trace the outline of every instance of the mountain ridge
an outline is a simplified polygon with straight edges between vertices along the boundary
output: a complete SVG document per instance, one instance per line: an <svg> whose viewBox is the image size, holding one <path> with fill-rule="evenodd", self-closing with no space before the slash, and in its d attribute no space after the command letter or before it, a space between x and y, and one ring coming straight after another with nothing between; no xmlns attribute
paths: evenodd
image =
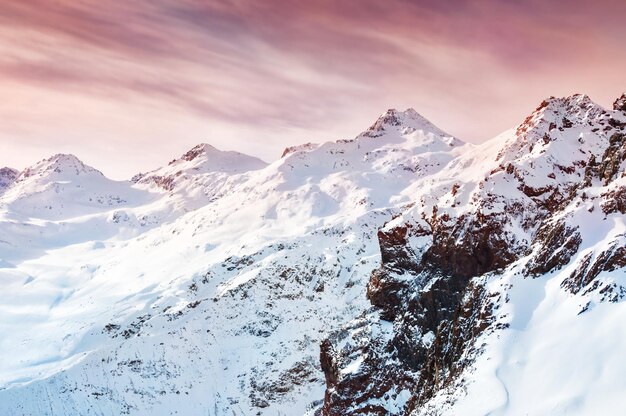
<svg viewBox="0 0 626 416"><path fill-rule="evenodd" d="M389 110L355 139L295 146L269 165L231 152L242 164L235 169L210 171L204 163L219 150L201 143L167 165L129 181L98 182L97 193L77 175L44 191L41 200L24 191L17 204L14 181L0 197L0 307L4 309L2 351L20 360L0 363L0 413L23 414L195 414L210 413L340 415L464 414L546 412L558 405L553 398L565 397L594 404L577 411L610 410L623 383L607 372L596 382L605 404L592 400L582 388L594 373L581 362L581 377L570 392L561 390L555 377L541 384L550 395L533 390L534 360L560 374L566 365L545 347L561 332L571 354L592 353L593 338L568 345L600 315L608 322L605 332L595 330L618 351L626 342L609 334L617 332L626 292L624 243L626 204L624 113L619 97L613 110L602 109L583 94L546 100L521 124L480 145L467 144L443 131L412 110ZM604 369L626 367L615 355L594 356L594 364ZM510 347L516 335L527 349ZM538 398L532 404L519 398L532 393ZM537 357L524 355L535 346L542 352ZM96 195L121 195L119 199L98 199ZM542 330L541 322L554 326L552 332ZM553 330L571 326L572 333ZM513 366L508 359L530 364Z"/></svg>

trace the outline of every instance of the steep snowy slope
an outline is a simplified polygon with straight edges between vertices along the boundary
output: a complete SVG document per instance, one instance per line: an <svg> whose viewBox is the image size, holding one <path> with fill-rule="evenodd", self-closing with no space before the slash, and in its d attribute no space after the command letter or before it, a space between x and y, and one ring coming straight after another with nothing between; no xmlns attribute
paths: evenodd
<svg viewBox="0 0 626 416"><path fill-rule="evenodd" d="M450 414L617 414L621 411L621 395L626 387L622 374L626 369L626 364L620 352L626 348L626 338L622 327L626 289L626 136L626 114L617 104L614 112L599 111L583 103L578 103L587 125L573 123L569 128L576 129L566 144L554 146L564 166L577 166L573 180L560 183L569 187L568 192L537 230L535 242L522 257L501 274L484 278L485 289L499 297L493 303L493 327L507 328L487 334L477 341L485 351L463 374L465 395L454 388L444 389L416 414L427 414L425 408L439 408ZM579 146L571 146L575 137ZM571 168L566 174L574 175Z"/></svg>
<svg viewBox="0 0 626 416"><path fill-rule="evenodd" d="M461 142L438 130L411 109L404 112L390 110L371 128L356 139L296 150L263 169L221 176L218 184L213 173L190 166L209 149L204 145L164 169L137 179L132 189L152 189L153 178L173 177L159 203L188 200L193 208L200 199L188 192L196 186L211 195L200 208L130 238L113 237L96 243L71 244L17 264L14 269L5 270L5 293L13 294L0 302L11 313L3 324L7 337L2 340L2 350L20 357L19 361L3 362L2 379L6 389L0 392L0 409L18 414L119 413L194 414L232 412L243 414L302 414L310 404L323 396L324 384L318 362L319 342L332 328L343 324L369 307L364 295L367 274L381 259L373 235L409 198L401 192L417 178L440 171L460 150ZM123 208L129 214L145 206Z"/></svg>
<svg viewBox="0 0 626 416"><path fill-rule="evenodd" d="M519 127L466 152L440 172L411 187L417 204L387 224L378 234L383 265L372 273L367 296L380 311L352 323L322 343L322 362L328 384L323 414L570 414L611 413L625 385L615 377L626 364L614 354L625 346L623 337L614 335L622 312L621 303L610 307L606 302L620 302L625 292L624 187L626 114L617 108L607 112L583 95L546 100ZM607 343L606 348L596 348L600 339ZM590 329L599 320L607 323ZM585 353L593 357L592 361L584 360Z"/></svg>

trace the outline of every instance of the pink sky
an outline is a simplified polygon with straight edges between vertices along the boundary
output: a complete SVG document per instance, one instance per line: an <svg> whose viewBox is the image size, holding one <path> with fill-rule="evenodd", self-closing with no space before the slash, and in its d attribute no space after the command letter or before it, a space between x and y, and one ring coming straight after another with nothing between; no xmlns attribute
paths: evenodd
<svg viewBox="0 0 626 416"><path fill-rule="evenodd" d="M0 94L0 164L20 169L56 152L73 153L112 178L122 179L161 166L199 142L207 142L225 150L237 150L271 161L277 159L284 147L305 142L351 138L370 125L385 109L413 107L440 127L466 141L481 142L520 122L544 98L582 92L606 107L626 89L626 0L569 1L521 0L414 1L400 0L245 1L155 0L148 1L4 0L0 1Z"/></svg>

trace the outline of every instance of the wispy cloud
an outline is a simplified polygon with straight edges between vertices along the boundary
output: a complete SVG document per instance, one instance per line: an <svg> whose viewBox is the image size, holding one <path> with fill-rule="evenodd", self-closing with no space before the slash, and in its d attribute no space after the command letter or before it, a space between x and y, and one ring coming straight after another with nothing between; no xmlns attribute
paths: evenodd
<svg viewBox="0 0 626 416"><path fill-rule="evenodd" d="M464 138L483 140L516 122L544 96L582 91L607 102L624 88L626 29L620 20L626 13L626 3L612 0L567 2L478 0L440 1L315 0L304 2L230 0L80 1L6 0L0 3L0 92L12 102L0 106L0 119L5 123L0 132L0 151L21 163L29 163L44 152L61 147L85 155L97 163L111 163L106 172L124 176L140 152L144 165L156 164L199 140L271 158L286 144L355 134L388 107L414 106L443 127ZM127 159L112 156L121 145Z"/></svg>

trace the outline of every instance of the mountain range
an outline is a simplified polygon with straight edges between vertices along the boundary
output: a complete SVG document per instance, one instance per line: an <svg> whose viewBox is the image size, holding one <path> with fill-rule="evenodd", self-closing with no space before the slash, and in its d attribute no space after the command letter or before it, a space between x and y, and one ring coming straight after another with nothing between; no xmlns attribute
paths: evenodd
<svg viewBox="0 0 626 416"><path fill-rule="evenodd" d="M443 131L413 110L389 110L354 139L289 147L270 165L254 157L200 144L166 166L116 182L72 155L57 154L23 170L0 168L0 415L419 415L618 414L626 386L626 326L626 93L607 110L583 94L562 98L548 97L521 124L483 143L469 144Z"/></svg>

